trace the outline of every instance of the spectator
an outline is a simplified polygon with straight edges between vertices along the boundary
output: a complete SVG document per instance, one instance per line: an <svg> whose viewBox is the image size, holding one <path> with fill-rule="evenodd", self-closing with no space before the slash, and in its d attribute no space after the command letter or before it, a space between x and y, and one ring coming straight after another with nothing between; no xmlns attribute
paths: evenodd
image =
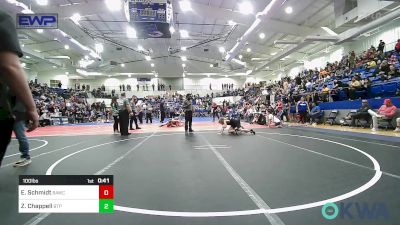
<svg viewBox="0 0 400 225"><path fill-rule="evenodd" d="M372 131L377 131L378 129L378 118L390 119L394 117L397 111L397 110L396 106L393 105L390 99L385 99L384 102L384 104L379 108L378 113L377 113L370 109L368 112L372 117L373 122L373 126Z"/></svg>
<svg viewBox="0 0 400 225"><path fill-rule="evenodd" d="M400 77L400 75L399 71L394 65L390 65L390 71L388 73L388 79L391 79L396 77Z"/></svg>
<svg viewBox="0 0 400 225"><path fill-rule="evenodd" d="M315 124L322 120L323 115L323 112L320 107L318 102L316 102L310 113L310 122L313 124Z"/></svg>
<svg viewBox="0 0 400 225"><path fill-rule="evenodd" d="M362 105L360 109L358 109L356 113L352 115L351 116L351 122L350 127L354 127L356 126L355 121L358 119L363 119L369 121L370 117L371 117L368 111L370 110L370 107L367 100L362 100Z"/></svg>
<svg viewBox="0 0 400 225"><path fill-rule="evenodd" d="M321 95L322 99L324 102L328 102L329 100L329 96L330 90L326 84L322 87L324 88L321 90Z"/></svg>
<svg viewBox="0 0 400 225"><path fill-rule="evenodd" d="M119 110L119 105L117 101L117 97L113 97L112 99L111 106L112 114L114 119L114 123L113 127L114 133L117 132L118 134L119 130L118 128L119 122L119 116L118 118Z"/></svg>
<svg viewBox="0 0 400 225"><path fill-rule="evenodd" d="M375 68L377 66L377 62L373 59L369 61L366 66L367 69Z"/></svg>
<svg viewBox="0 0 400 225"><path fill-rule="evenodd" d="M397 118L396 121L396 127L395 132L400 132L400 118Z"/></svg>
<svg viewBox="0 0 400 225"><path fill-rule="evenodd" d="M399 38L395 46L395 51L398 53L396 54L400 54L400 40Z"/></svg>
<svg viewBox="0 0 400 225"><path fill-rule="evenodd" d="M354 100L355 99L355 95L356 91L360 90L362 87L361 82L355 77L353 77L350 85L349 92L349 96L351 100Z"/></svg>
<svg viewBox="0 0 400 225"><path fill-rule="evenodd" d="M378 50L377 48L378 52L382 52L383 54L385 47L385 42L382 40L380 40L380 42L378 46Z"/></svg>
<svg viewBox="0 0 400 225"><path fill-rule="evenodd" d="M309 113L310 113L309 104L305 101L304 97L301 97L300 102L299 100L296 106L296 112L299 116L299 122L301 122L303 124L307 122L307 118Z"/></svg>

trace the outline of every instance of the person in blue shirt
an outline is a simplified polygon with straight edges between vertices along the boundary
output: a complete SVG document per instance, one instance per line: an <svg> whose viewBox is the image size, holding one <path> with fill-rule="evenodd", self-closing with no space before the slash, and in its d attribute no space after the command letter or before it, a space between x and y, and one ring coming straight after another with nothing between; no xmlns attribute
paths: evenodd
<svg viewBox="0 0 400 225"><path fill-rule="evenodd" d="M296 106L296 112L299 116L299 120L303 125L306 121L307 123L308 114L310 113L309 104L305 101L304 97L301 97L300 102L299 100Z"/></svg>
<svg viewBox="0 0 400 225"><path fill-rule="evenodd" d="M310 122L313 123L317 123L321 120L323 116L323 112L320 107L318 102L316 102L310 113Z"/></svg>

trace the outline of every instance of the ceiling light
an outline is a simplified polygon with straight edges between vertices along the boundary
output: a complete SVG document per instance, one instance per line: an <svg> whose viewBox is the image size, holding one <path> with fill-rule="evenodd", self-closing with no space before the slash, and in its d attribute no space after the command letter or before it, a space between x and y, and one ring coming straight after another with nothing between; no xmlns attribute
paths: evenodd
<svg viewBox="0 0 400 225"><path fill-rule="evenodd" d="M171 34L175 33L175 28L172 26L170 26L169 30Z"/></svg>
<svg viewBox="0 0 400 225"><path fill-rule="evenodd" d="M21 67L25 67L26 65L26 63L21 63Z"/></svg>
<svg viewBox="0 0 400 225"><path fill-rule="evenodd" d="M251 48L247 48L247 50L246 50L248 53L252 51L252 49Z"/></svg>
<svg viewBox="0 0 400 225"><path fill-rule="evenodd" d="M228 75L225 75L226 78L228 78Z"/></svg>
<svg viewBox="0 0 400 225"><path fill-rule="evenodd" d="M89 60L89 56L87 55L84 56L85 60Z"/></svg>
<svg viewBox="0 0 400 225"><path fill-rule="evenodd" d="M27 55L28 56L25 56L26 59L30 59L31 57Z"/></svg>
<svg viewBox="0 0 400 225"><path fill-rule="evenodd" d="M155 64L153 63L151 63L151 67L154 68L155 66Z"/></svg>
<svg viewBox="0 0 400 225"><path fill-rule="evenodd" d="M124 68L125 66L124 62L123 64L122 62L121 67Z"/></svg>
<svg viewBox="0 0 400 225"><path fill-rule="evenodd" d="M51 67L56 68L58 67L54 65Z"/></svg>
<svg viewBox="0 0 400 225"><path fill-rule="evenodd" d="M107 7L110 11L117 11L121 10L122 6L122 4L121 0L105 0L105 3Z"/></svg>
<svg viewBox="0 0 400 225"><path fill-rule="evenodd" d="M239 55L239 59L242 59L244 57L241 55Z"/></svg>
<svg viewBox="0 0 400 225"><path fill-rule="evenodd" d="M186 64L182 64L182 67L185 68L186 66Z"/></svg>
<svg viewBox="0 0 400 225"><path fill-rule="evenodd" d="M210 77L210 75L207 75L207 77Z"/></svg>
<svg viewBox="0 0 400 225"><path fill-rule="evenodd" d="M189 36L189 35L188 31L184 30L180 30L180 34L182 38L188 38Z"/></svg>
<svg viewBox="0 0 400 225"><path fill-rule="evenodd" d="M181 60L183 61L187 61L187 57L185 56L181 56Z"/></svg>
<svg viewBox="0 0 400 225"><path fill-rule="evenodd" d="M265 34L264 33L260 33L259 35L260 39L264 39L265 38Z"/></svg>
<svg viewBox="0 0 400 225"><path fill-rule="evenodd" d="M219 46L219 51L220 53L224 53L225 52L225 48L221 46L220 48Z"/></svg>
<svg viewBox="0 0 400 225"><path fill-rule="evenodd" d="M95 45L95 49L97 53L102 53L104 51L104 47L103 44L99 43L96 43Z"/></svg>
<svg viewBox="0 0 400 225"><path fill-rule="evenodd" d="M108 75L109 79L111 76L112 75Z"/></svg>
<svg viewBox="0 0 400 225"><path fill-rule="evenodd" d="M39 5L43 6L48 4L48 0L36 0L36 3Z"/></svg>
<svg viewBox="0 0 400 225"><path fill-rule="evenodd" d="M186 51L187 49L187 47L181 47L182 52L183 51Z"/></svg>
<svg viewBox="0 0 400 225"><path fill-rule="evenodd" d="M129 73L128 77L131 78L131 75Z"/></svg>
<svg viewBox="0 0 400 225"><path fill-rule="evenodd" d="M293 12L293 8L290 6L289 6L285 8L285 12L288 14L291 14Z"/></svg>
<svg viewBox="0 0 400 225"><path fill-rule="evenodd" d="M240 13L245 14L243 15L247 15L253 13L253 9L254 11L252 4L250 2L246 1L239 3L239 9Z"/></svg>
<svg viewBox="0 0 400 225"><path fill-rule="evenodd" d="M67 51L70 47L69 45L65 45L64 47Z"/></svg>
<svg viewBox="0 0 400 225"><path fill-rule="evenodd" d="M25 47L25 44L22 44L21 47Z"/></svg>
<svg viewBox="0 0 400 225"><path fill-rule="evenodd" d="M73 14L70 18L76 25L79 25L79 21L81 20L81 17L79 13L77 13Z"/></svg>
<svg viewBox="0 0 400 225"><path fill-rule="evenodd" d="M140 51L144 51L144 48L140 45L138 45L138 50Z"/></svg>
<svg viewBox="0 0 400 225"><path fill-rule="evenodd" d="M215 66L212 64L210 64L210 68L213 68Z"/></svg>
<svg viewBox="0 0 400 225"><path fill-rule="evenodd" d="M69 75L69 72L65 72L65 75Z"/></svg>
<svg viewBox="0 0 400 225"><path fill-rule="evenodd" d="M235 24L237 23L232 20L229 20L228 23L228 25L233 26L237 25Z"/></svg>
<svg viewBox="0 0 400 225"><path fill-rule="evenodd" d="M127 26L126 31L128 39L129 38L137 38L137 34L135 29L130 26Z"/></svg>
<svg viewBox="0 0 400 225"><path fill-rule="evenodd" d="M151 56L145 56L145 58L148 62L149 61L152 59Z"/></svg>
<svg viewBox="0 0 400 225"><path fill-rule="evenodd" d="M183 73L182 77L185 77L185 73Z"/></svg>
<svg viewBox="0 0 400 225"><path fill-rule="evenodd" d="M277 52L274 52L269 54L272 56L273 56L277 54Z"/></svg>
<svg viewBox="0 0 400 225"><path fill-rule="evenodd" d="M155 74L156 79L158 76L158 74Z"/></svg>
<svg viewBox="0 0 400 225"><path fill-rule="evenodd" d="M180 7L183 12L192 11L192 9L190 1L186 0L181 0L179 3Z"/></svg>
<svg viewBox="0 0 400 225"><path fill-rule="evenodd" d="M320 27L327 32L329 34L333 36L337 36L338 34L329 28L327 27Z"/></svg>
<svg viewBox="0 0 400 225"><path fill-rule="evenodd" d="M36 31L39 33L43 33L45 31L42 29L37 29Z"/></svg>

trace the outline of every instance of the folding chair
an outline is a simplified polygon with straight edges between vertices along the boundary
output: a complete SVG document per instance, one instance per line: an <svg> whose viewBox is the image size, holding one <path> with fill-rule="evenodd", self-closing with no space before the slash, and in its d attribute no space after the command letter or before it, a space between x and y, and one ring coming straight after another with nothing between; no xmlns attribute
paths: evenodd
<svg viewBox="0 0 400 225"><path fill-rule="evenodd" d="M333 110L329 113L328 118L327 116L324 124L329 123L327 124L334 125L337 117L339 113L338 110Z"/></svg>
<svg viewBox="0 0 400 225"><path fill-rule="evenodd" d="M357 110L352 110L346 115L347 116L341 119L343 120L340 120L341 127L342 126L350 126L351 124L351 119L352 115L356 114L357 112Z"/></svg>

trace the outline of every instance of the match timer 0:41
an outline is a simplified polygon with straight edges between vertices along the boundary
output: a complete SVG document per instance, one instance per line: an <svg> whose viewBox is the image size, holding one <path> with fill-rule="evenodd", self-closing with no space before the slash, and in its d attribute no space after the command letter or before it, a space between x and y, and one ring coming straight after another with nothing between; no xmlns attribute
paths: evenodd
<svg viewBox="0 0 400 225"><path fill-rule="evenodd" d="M114 198L113 175L48 175L21 175L19 178L19 212L22 213L114 213Z"/></svg>

